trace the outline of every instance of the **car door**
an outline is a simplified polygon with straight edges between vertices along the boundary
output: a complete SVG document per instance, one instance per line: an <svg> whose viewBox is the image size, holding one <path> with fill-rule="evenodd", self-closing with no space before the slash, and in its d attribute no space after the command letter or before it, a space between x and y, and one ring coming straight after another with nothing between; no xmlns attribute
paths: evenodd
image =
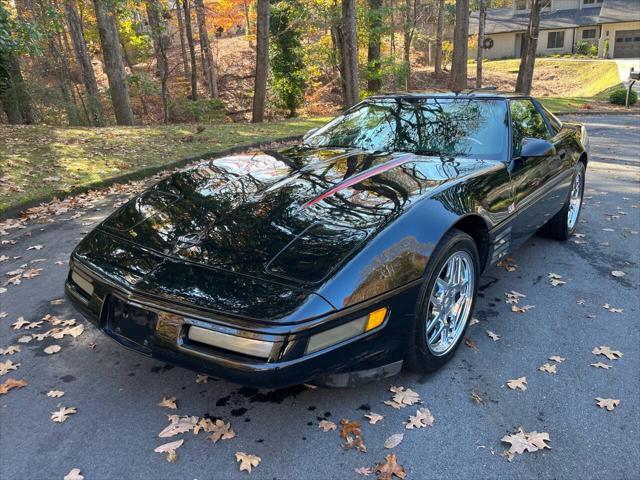
<svg viewBox="0 0 640 480"><path fill-rule="evenodd" d="M512 241L514 246L523 242L532 235L561 208L567 195L563 196L563 190L568 187L562 180L568 155L560 132L552 130L548 122L534 102L528 98L516 98L509 101L511 124L511 162L510 167L513 192L513 200L512 209L515 215L512 227ZM544 156L524 158L521 154L522 146L529 139L547 140L555 146L555 150Z"/></svg>

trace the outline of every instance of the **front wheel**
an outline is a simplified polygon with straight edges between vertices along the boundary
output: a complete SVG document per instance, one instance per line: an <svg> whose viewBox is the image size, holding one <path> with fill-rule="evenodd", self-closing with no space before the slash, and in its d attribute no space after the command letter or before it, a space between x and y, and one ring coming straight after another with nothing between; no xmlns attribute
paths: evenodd
<svg viewBox="0 0 640 480"><path fill-rule="evenodd" d="M424 372L434 371L441 367L451 358L461 342L473 310L476 298L479 267L479 256L477 247L473 239L465 233L457 230L451 230L441 241L435 251L428 266L416 311L416 328L407 353L407 364L411 369Z"/></svg>
<svg viewBox="0 0 640 480"><path fill-rule="evenodd" d="M555 239L564 241L568 240L575 231L578 221L582 206L585 182L585 172L586 170L584 162L579 162L576 166L576 171L574 175L569 196L561 210L544 225L541 229L542 234Z"/></svg>

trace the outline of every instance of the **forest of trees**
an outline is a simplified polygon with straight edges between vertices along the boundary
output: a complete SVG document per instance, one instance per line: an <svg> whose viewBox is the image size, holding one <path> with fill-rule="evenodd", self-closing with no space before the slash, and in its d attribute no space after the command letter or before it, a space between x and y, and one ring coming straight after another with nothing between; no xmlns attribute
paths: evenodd
<svg viewBox="0 0 640 480"><path fill-rule="evenodd" d="M339 92L340 104L347 108L366 96L385 90L412 90L412 70L417 64L426 65L440 87L458 91L468 88L468 48L482 45L483 27L481 19L478 35L469 35L470 10L481 10L480 19L486 18L486 9L510 5L510 0L0 0L0 123L20 124L49 123L96 126L195 121L220 121L232 113L246 113L245 118L257 123L276 116L296 116L309 97L333 90ZM533 0L529 27L525 39L516 90L527 94L531 89L541 1ZM232 64L221 71L220 63L228 53L219 46L228 38L240 38L251 48L250 72ZM476 64L476 88L482 87L482 56L479 48ZM232 79L245 79L245 92L230 92L242 88L229 83Z"/></svg>

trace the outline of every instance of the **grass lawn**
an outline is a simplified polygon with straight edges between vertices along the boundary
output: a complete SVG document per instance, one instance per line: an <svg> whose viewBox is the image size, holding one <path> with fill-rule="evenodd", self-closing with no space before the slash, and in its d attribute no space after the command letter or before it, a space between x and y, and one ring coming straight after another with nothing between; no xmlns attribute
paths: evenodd
<svg viewBox="0 0 640 480"><path fill-rule="evenodd" d="M196 133L196 125L187 125L87 128L39 126L14 126L0 125L0 213L12 206L45 195L68 191L73 188L84 186L120 175L151 167L162 165L190 156L198 155L239 145L304 134L308 129L325 124L328 118L314 118L259 124L234 124L206 125L204 132Z"/></svg>

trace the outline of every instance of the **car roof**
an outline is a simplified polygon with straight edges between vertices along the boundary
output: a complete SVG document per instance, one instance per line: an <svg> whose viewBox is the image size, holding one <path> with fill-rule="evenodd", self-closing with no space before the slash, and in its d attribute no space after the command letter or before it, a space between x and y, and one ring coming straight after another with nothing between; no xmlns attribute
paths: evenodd
<svg viewBox="0 0 640 480"><path fill-rule="evenodd" d="M401 92L395 93L391 92L367 97L367 100L374 99L399 99L403 98L408 99L445 98L481 99L499 99L522 98L531 98L530 96L524 95L514 92L505 92L489 89L480 89L476 90L465 90L460 92L432 90L434 91Z"/></svg>

